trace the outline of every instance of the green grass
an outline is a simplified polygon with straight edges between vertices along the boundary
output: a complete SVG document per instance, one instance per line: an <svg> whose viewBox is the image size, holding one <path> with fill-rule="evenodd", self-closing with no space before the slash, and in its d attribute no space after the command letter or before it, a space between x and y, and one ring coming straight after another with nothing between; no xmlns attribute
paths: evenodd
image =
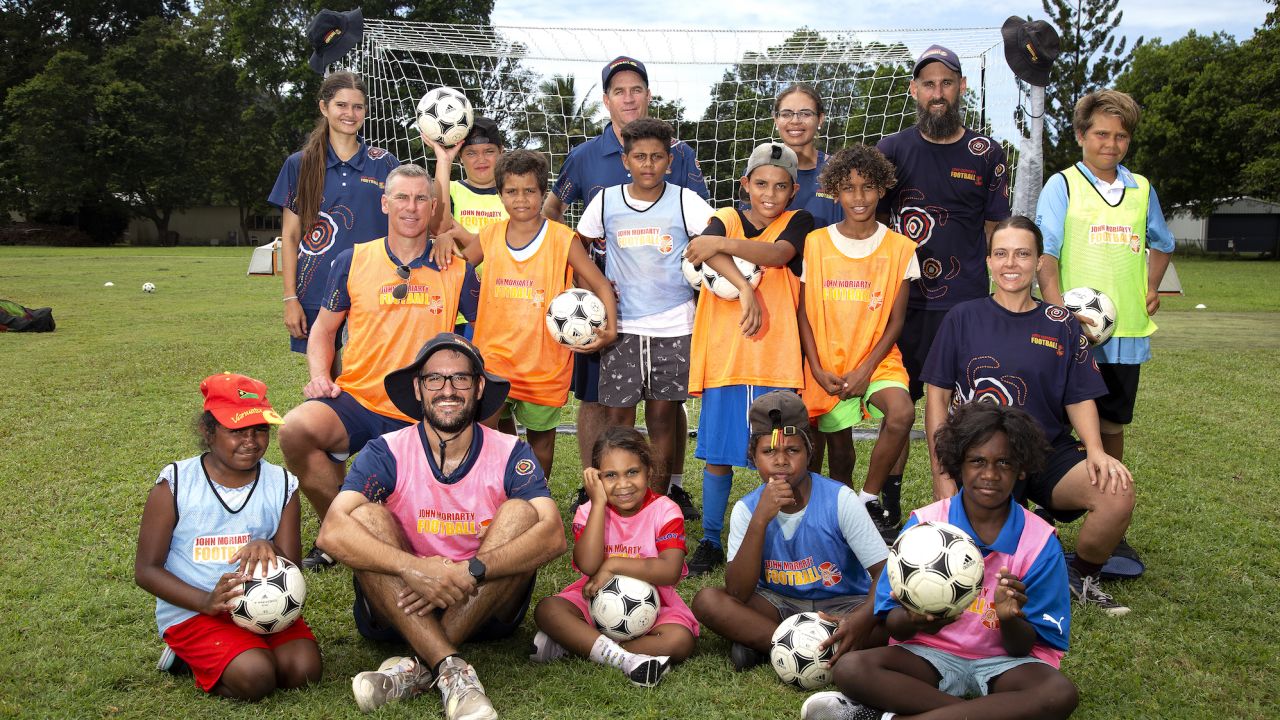
<svg viewBox="0 0 1280 720"><path fill-rule="evenodd" d="M132 560L139 516L150 483L164 463L195 453L191 422L199 406L198 381L211 372L234 369L264 379L280 409L299 403L305 372L301 356L289 355L279 317L279 278L245 278L248 249L78 249L0 248L0 296L55 308L59 331L44 335L0 334L0 360L7 371L6 391L0 402L0 499L7 511L0 527L0 618L0 715L20 717L205 717L235 712L238 707L196 692L188 678L170 678L151 669L162 645L155 634L152 598L132 584ZM1273 418L1280 401L1280 312L1268 293L1280 278L1280 263L1178 260L1187 297L1166 299L1152 363L1147 364L1127 458L1139 482L1139 507L1130 537L1149 565L1145 578L1113 587L1134 612L1116 620L1090 610L1078 611L1064 670L1081 688L1080 718L1273 717L1280 698L1280 631L1274 619L1280 588L1280 553L1277 549L1280 427ZM509 642L466 649L504 718L794 718L804 696L779 684L767 667L736 675L728 668L726 642L705 632L695 656L652 691L633 689L616 672L576 659L539 667L522 656L533 625ZM325 654L325 681L309 691L278 693L253 712L283 718L358 718L348 679L400 650L358 639L350 622L350 573L339 570L311 578L307 613ZM573 439L561 436L552 489L564 508L578 481ZM908 476L907 501L923 505L928 490L924 447L916 442ZM427 697L382 709L381 717L439 717L438 700ZM572 579L564 558L540 573L538 597L556 591ZM304 510L304 544L314 538L315 520ZM701 465L690 458L686 469L695 493ZM703 584L692 580L680 588L687 599ZM144 280L159 285L154 296L139 292ZM739 476L737 495L754 485L751 478ZM1069 548L1076 529L1061 531ZM858 443L864 464L870 444ZM267 458L281 461L274 445Z"/></svg>

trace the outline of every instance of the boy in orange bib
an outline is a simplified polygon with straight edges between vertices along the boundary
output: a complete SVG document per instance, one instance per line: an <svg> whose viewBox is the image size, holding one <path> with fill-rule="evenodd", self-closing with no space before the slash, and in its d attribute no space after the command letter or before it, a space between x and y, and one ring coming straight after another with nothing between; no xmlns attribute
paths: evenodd
<svg viewBox="0 0 1280 720"><path fill-rule="evenodd" d="M909 283L920 276L914 243L875 220L876 203L895 182L893 165L876 149L859 144L839 152L826 164L819 179L824 192L837 196L846 216L842 222L813 232L806 238L798 320L800 339L806 362L803 398L829 449L829 476L852 487L854 456L851 428L866 416L883 420L860 496L881 533L892 538L895 529L887 520L878 495L897 456L907 441L915 416L907 385L908 377L895 344L903 327ZM810 468L821 469L821 456L816 454Z"/></svg>
<svg viewBox="0 0 1280 720"><path fill-rule="evenodd" d="M516 435L515 420L525 427L527 440L545 473L551 473L555 436L561 409L567 400L572 368L572 352L592 353L610 345L616 337L617 311L613 287L589 257L573 229L542 217L540 211L547 189L548 163L540 153L517 149L500 157L495 168L495 183L509 218L480 228L477 242L468 242L463 233L453 236L467 243L461 252L473 266L485 262L473 338L491 372L509 380L512 386L504 407L483 423ZM570 271L605 304L607 323L591 344L573 349L557 343L546 329L545 313L549 302L570 287ZM440 238L437 256L453 251Z"/></svg>

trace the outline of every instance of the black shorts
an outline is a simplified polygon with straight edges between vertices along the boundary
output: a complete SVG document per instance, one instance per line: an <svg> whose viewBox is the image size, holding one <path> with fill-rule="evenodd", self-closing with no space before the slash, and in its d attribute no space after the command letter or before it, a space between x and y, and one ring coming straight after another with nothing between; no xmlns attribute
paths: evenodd
<svg viewBox="0 0 1280 720"><path fill-rule="evenodd" d="M379 617L366 599L356 576L352 575L354 593L353 614L357 630L364 638L378 642L389 643L407 643L395 626ZM504 639L513 635L523 622L529 608L536 579L535 573L524 592L520 608L513 620L506 621L491 617L470 636L466 641L492 641Z"/></svg>
<svg viewBox="0 0 1280 720"><path fill-rule="evenodd" d="M1058 522L1069 523L1085 515L1086 509L1058 510L1052 506L1052 494L1058 483L1074 468L1086 459L1086 452L1082 443L1071 442L1062 444L1052 449L1041 472L1030 475L1015 487L1015 499L1023 505L1029 500L1048 511Z"/></svg>
<svg viewBox="0 0 1280 720"><path fill-rule="evenodd" d="M575 398L582 402L598 403L598 391L601 357L599 353L586 354L574 353L573 371L571 384Z"/></svg>
<svg viewBox="0 0 1280 720"><path fill-rule="evenodd" d="M1095 399L1099 417L1104 420L1121 425L1126 425L1132 422L1139 381L1141 364L1097 363L1108 391L1107 395Z"/></svg>
<svg viewBox="0 0 1280 720"><path fill-rule="evenodd" d="M902 355L904 367L909 377L909 392L914 403L924 396L924 384L920 377L927 359L929 352L947 311L916 309L908 308L902 332L896 344Z"/></svg>

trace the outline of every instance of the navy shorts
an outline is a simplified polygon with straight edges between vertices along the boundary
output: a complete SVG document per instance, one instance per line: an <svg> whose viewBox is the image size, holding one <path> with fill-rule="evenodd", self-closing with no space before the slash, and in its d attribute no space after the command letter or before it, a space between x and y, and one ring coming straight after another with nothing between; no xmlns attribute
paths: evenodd
<svg viewBox="0 0 1280 720"><path fill-rule="evenodd" d="M934 340L939 330L947 311L916 309L908 308L904 324L897 345L902 355L903 365L909 376L908 388L912 401L917 401L924 396L924 383L920 378Z"/></svg>
<svg viewBox="0 0 1280 720"><path fill-rule="evenodd" d="M361 636L374 641L388 643L407 643L400 632L390 623L378 616L365 597L358 580L353 573L352 580L354 592L353 614L357 630ZM530 580L525 590L520 608L513 619L507 620L491 618L474 631L467 641L494 641L511 637L521 626L529 608L536 579L536 574Z"/></svg>
<svg viewBox="0 0 1280 720"><path fill-rule="evenodd" d="M572 381L573 396L581 402L598 403L598 389L601 358L599 353L586 354L574 353Z"/></svg>
<svg viewBox="0 0 1280 720"><path fill-rule="evenodd" d="M319 402L332 408L338 416L346 431L348 438L347 455L353 455L358 452L371 440L384 434L408 427L411 423L382 415L364 407L349 393L343 390L337 398L314 398L306 402ZM342 462L346 458L340 459L330 456L337 462Z"/></svg>
<svg viewBox="0 0 1280 720"><path fill-rule="evenodd" d="M310 338L295 338L290 336L290 345L291 351L298 353L305 354L307 350L307 345ZM309 332L318 317L319 309L312 309L304 308L304 312L306 321L306 326ZM335 335L335 351L341 349L345 336L345 320Z"/></svg>
<svg viewBox="0 0 1280 720"><path fill-rule="evenodd" d="M1132 422L1139 382L1141 364L1098 363L1098 367L1108 391L1107 395L1095 399L1100 418L1120 425L1126 425Z"/></svg>
<svg viewBox="0 0 1280 720"><path fill-rule="evenodd" d="M1052 494L1057 485L1072 469L1085 460L1087 455L1083 443L1071 442L1053 448L1046 459L1045 465L1041 472L1027 476L1026 480L1015 487L1015 498L1022 504L1031 499L1037 506L1048 510L1057 522L1068 523L1075 521L1087 512L1083 509L1061 510L1054 508L1052 501Z"/></svg>

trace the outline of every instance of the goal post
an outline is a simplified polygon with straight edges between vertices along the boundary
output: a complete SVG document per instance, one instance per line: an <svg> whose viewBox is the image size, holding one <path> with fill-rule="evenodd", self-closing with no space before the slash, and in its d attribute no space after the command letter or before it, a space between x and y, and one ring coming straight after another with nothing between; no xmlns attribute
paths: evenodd
<svg viewBox="0 0 1280 720"><path fill-rule="evenodd" d="M553 173L558 172L569 149L599 132L608 117L599 103L601 66L618 55L629 55L646 63L654 100L650 114L673 123L678 138L693 145L717 206L731 203L736 193L736 176L753 146L774 137L772 106L776 92L797 81L812 84L824 99L828 115L819 132L819 147L831 153L854 142L872 143L915 122L915 104L907 94L912 65L917 54L936 42L951 48L960 57L968 85L964 110L966 126L992 134L1013 156L1021 138L1022 90L1005 62L999 28L870 30L746 30L516 27L469 26L368 19L359 50L347 56L347 67L363 76L370 93L365 133L370 142L389 150L402 160L426 163L427 155L412 124L417 100L430 88L445 84L465 92L478 113L495 119L506 133L509 145L548 152Z"/></svg>

